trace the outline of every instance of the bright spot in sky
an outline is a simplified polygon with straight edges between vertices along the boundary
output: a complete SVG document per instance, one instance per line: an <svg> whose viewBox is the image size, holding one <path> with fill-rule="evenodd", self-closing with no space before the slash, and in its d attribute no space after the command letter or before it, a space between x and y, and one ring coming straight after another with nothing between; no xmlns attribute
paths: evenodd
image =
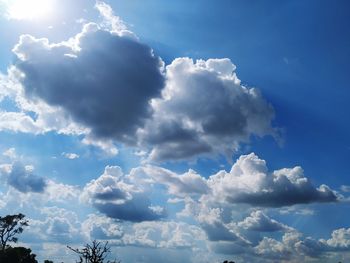
<svg viewBox="0 0 350 263"><path fill-rule="evenodd" d="M27 19L31 20L36 19L41 19L47 17L48 17L52 10L52 0L5 0L5 3L7 7L7 14L10 19L14 19L21 20Z"/></svg>

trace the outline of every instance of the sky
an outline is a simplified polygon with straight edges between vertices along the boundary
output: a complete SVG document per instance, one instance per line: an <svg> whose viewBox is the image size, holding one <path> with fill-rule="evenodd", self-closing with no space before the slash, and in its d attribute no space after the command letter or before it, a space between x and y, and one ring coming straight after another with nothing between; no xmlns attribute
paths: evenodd
<svg viewBox="0 0 350 263"><path fill-rule="evenodd" d="M233 261L238 262L346 262L350 260L350 227L349 223L350 173L349 71L350 65L350 5L349 1L303 0L288 1L202 0L187 1L135 0L128 1L56 0L0 0L0 215L24 213L30 224L21 235L18 244L31 248L41 262L45 259L69 263L75 262L77 256L65 246L79 247L96 239L111 244L111 257L126 262L184 262L188 263Z"/></svg>

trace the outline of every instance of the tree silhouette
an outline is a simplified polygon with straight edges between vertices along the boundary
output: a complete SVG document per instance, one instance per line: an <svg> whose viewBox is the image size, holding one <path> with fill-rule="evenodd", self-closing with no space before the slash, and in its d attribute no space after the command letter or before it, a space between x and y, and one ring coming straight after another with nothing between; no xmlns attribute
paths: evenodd
<svg viewBox="0 0 350 263"><path fill-rule="evenodd" d="M108 242L107 242L103 244L102 243L97 241L98 240L94 240L90 246L90 244L86 244L83 249L75 249L69 246L67 246L68 248L74 252L79 255L79 261L76 262L78 263L104 263L106 258L110 252L110 246L108 246ZM105 263L117 263L117 261L109 261L109 260Z"/></svg>
<svg viewBox="0 0 350 263"><path fill-rule="evenodd" d="M36 259L36 255L31 253L31 249L26 248L22 247L17 247L11 248L13 247L8 247L4 250L0 251L0 262L3 263L38 263Z"/></svg>
<svg viewBox="0 0 350 263"><path fill-rule="evenodd" d="M7 244L8 242L12 242L16 243L18 240L17 235L23 232L23 227L28 226L28 220L24 219L25 215L18 213L20 214L8 215L4 217L0 217L0 250L3 251L7 248Z"/></svg>

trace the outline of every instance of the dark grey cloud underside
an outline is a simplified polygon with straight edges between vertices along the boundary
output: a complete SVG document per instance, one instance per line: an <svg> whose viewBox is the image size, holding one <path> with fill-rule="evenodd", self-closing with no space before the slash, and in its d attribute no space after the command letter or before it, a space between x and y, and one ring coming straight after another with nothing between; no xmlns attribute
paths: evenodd
<svg viewBox="0 0 350 263"><path fill-rule="evenodd" d="M278 207L289 206L297 204L305 204L317 202L322 203L331 202L335 202L339 201L339 197L332 191L323 192L311 187L308 189L296 189L298 188L286 189L287 188L276 189L271 192L243 193L238 196L232 197L227 197L227 201L234 203L243 203L248 204L253 206L268 207Z"/></svg>
<svg viewBox="0 0 350 263"><path fill-rule="evenodd" d="M159 220L167 216L165 212L158 213L149 208L150 204L148 199L144 196L134 196L132 200L123 202L122 204L117 204L109 202L100 203L96 202L93 204L96 209L107 216L116 219L127 221L135 222L150 221Z"/></svg>
<svg viewBox="0 0 350 263"><path fill-rule="evenodd" d="M26 74L23 83L27 95L32 98L39 97L51 105L63 107L70 113L74 120L91 128L95 135L101 137L115 138L123 141L138 128L151 113L149 99L159 96L160 92L164 85L164 78L160 70L161 60L154 55L149 47L131 38L121 37L102 30L94 32L86 32L80 39L80 45L81 51L77 53L77 57L64 55L73 51L62 47L53 47L49 50L40 49L39 44L31 43L23 43L18 46L18 50L23 49L30 53L30 59L16 62L16 67Z"/></svg>
<svg viewBox="0 0 350 263"><path fill-rule="evenodd" d="M33 192L40 193L44 192L47 185L47 184L44 178L35 175L28 171L26 171L25 167L20 163L15 163L13 166L11 171L7 178L7 183L19 191L24 193Z"/></svg>

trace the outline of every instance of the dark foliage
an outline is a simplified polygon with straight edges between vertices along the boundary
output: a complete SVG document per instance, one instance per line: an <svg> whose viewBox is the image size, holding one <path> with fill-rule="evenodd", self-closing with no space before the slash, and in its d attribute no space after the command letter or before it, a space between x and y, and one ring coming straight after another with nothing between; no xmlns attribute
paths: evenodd
<svg viewBox="0 0 350 263"><path fill-rule="evenodd" d="M36 255L31 253L31 249L26 248L22 247L18 247L12 248L13 247L8 247L4 250L0 251L0 262L3 263L37 263L39 262L35 259Z"/></svg>

